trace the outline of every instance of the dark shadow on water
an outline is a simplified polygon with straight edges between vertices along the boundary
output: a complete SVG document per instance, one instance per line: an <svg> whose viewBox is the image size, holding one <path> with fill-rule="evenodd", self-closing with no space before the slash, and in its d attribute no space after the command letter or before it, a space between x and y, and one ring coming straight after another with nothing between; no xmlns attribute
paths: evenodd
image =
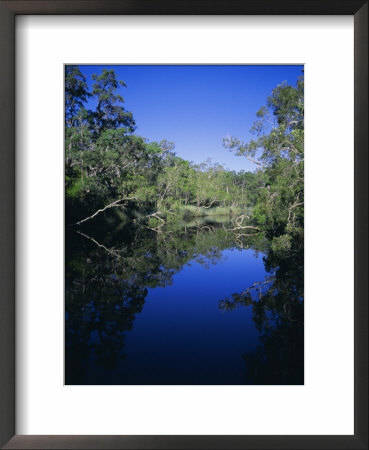
<svg viewBox="0 0 369 450"><path fill-rule="evenodd" d="M260 234L240 236L231 231L230 220L198 219L193 223L172 223L159 233L131 223L117 228L107 224L98 226L93 224L77 230L71 229L66 231L66 312L65 333L66 337L65 384L303 384L303 248L297 244L286 254L272 251L265 236ZM187 338L181 335L180 324L174 322L175 308L167 311L173 346L163 345L167 349L171 348L170 355L155 348L157 360L153 362L153 356L141 354L133 355L134 351L142 352L142 335L132 336L136 321L146 308L146 301L150 296L149 324L156 320L159 309L155 309L155 293L165 292L181 283L181 277L186 275L185 283L197 271L193 283L199 283L199 272L224 278L223 285L227 283L226 261L230 254L237 265L238 259L252 265L250 250L258 262L258 255L264 255L264 270L258 269L262 277L254 280L255 284L236 294L232 285L226 286L227 298L209 282L201 298L213 298L216 306L203 329L197 324L202 313L200 306L189 301L178 303L178 307L199 308L198 312L193 312L194 327L188 331ZM214 342L218 331L232 334L223 345ZM204 362L209 361L209 373L201 372L195 348ZM241 336L248 336L246 350L242 352L242 341L236 341ZM165 323L165 303L160 310L160 323ZM186 308L182 313L184 320L193 317ZM154 369L163 374L161 378L148 369ZM160 343L160 329L155 336ZM228 343L234 339L233 351ZM145 358L152 365L145 367Z"/></svg>
<svg viewBox="0 0 369 450"><path fill-rule="evenodd" d="M297 385L304 384L304 303L303 299L304 285L303 276L304 272L303 245L302 241L294 240L292 247L288 252L268 250L264 259L265 267L272 275L267 277L263 280L256 282L245 290L221 301L219 306L222 310L229 311L242 306L252 309L253 320L259 332L259 343L254 351L249 351L243 355L246 365L246 379L249 384L272 385L272 384Z"/></svg>

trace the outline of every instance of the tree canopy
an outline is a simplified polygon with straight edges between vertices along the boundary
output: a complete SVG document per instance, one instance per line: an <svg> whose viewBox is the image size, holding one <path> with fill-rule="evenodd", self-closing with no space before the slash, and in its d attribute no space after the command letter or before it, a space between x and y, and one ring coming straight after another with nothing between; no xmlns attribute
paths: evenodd
<svg viewBox="0 0 369 450"><path fill-rule="evenodd" d="M224 145L239 156L245 156L255 163L259 172L263 173L264 181L259 189L253 212L255 220L261 225L275 238L274 245L284 247L289 247L292 236L303 235L304 215L304 84L303 77L300 77L295 87L283 83L276 87L268 98L265 106L257 112L257 119L250 130L255 137L245 144L235 137L228 137L224 139Z"/></svg>

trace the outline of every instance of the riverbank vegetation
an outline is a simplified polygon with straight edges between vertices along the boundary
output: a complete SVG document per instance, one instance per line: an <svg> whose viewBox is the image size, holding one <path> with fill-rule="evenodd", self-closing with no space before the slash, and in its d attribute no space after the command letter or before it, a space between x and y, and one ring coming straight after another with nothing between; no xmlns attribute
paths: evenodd
<svg viewBox="0 0 369 450"><path fill-rule="evenodd" d="M303 237L304 201L304 120L303 81L302 76L295 85L281 84L275 88L262 108L256 113L257 119L251 130L254 138L248 142L242 142L236 137L229 136L224 139L224 147L250 160L255 164L255 172L233 171L211 161L195 164L175 155L174 144L167 141L151 142L135 133L136 126L133 114L126 110L121 92L126 87L124 81L118 80L114 71L103 69L100 74L93 75L93 85L89 90L86 78L78 67L69 65L65 70L65 166L66 225L80 225L107 213L122 221L138 222L157 232L161 232L168 223L175 221L190 221L197 217L226 215L234 220L234 228L244 233L264 231L271 238L274 248L289 251L292 247L292 239ZM90 110L86 105L95 105Z"/></svg>

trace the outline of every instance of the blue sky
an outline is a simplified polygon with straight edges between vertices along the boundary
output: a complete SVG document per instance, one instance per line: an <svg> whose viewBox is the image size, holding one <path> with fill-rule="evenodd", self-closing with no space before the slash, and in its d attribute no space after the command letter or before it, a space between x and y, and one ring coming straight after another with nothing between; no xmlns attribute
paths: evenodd
<svg viewBox="0 0 369 450"><path fill-rule="evenodd" d="M125 108L133 113L137 126L136 133L147 138L151 141L159 141L165 138L175 144L175 151L178 156L199 164L209 158L216 162L221 163L231 170L254 170L255 166L244 157L237 157L222 146L222 138L229 134L246 141L250 138L249 131L255 119L255 115L259 108L264 105L267 97L275 86L285 81L294 86L304 67L300 65L255 65L251 66L229 65L204 66L200 65L111 65L80 65L80 70L87 78L88 85L92 85L91 74L100 73L103 68L114 69L118 78L126 83L128 88L121 88L121 94L125 100Z"/></svg>

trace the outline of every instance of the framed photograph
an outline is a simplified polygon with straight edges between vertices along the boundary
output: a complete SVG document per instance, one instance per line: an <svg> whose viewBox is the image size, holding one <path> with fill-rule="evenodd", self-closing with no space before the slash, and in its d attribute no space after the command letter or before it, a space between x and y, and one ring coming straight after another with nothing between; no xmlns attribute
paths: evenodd
<svg viewBox="0 0 369 450"><path fill-rule="evenodd" d="M2 67L0 71L1 104L1 325L0 444L6 448L328 448L368 448L367 356L368 326L368 127L368 5L366 1L318 2L306 1L202 3L129 2L118 1L0 1Z"/></svg>

